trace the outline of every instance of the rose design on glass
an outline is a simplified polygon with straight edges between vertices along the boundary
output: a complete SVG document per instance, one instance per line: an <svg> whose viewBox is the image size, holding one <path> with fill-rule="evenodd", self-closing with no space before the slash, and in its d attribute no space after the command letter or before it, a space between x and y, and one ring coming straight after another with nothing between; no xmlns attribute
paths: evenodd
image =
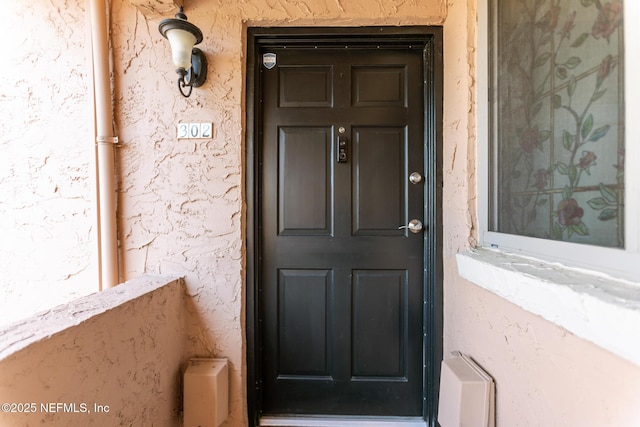
<svg viewBox="0 0 640 427"><path fill-rule="evenodd" d="M570 33L573 28L574 28L576 15L578 14L575 10L569 14L561 31L560 34L563 38L568 37L566 38L570 38Z"/></svg>
<svg viewBox="0 0 640 427"><path fill-rule="evenodd" d="M522 134L520 139L520 143L521 147L526 154L531 154L535 148L541 149L541 134L537 126L525 129Z"/></svg>
<svg viewBox="0 0 640 427"><path fill-rule="evenodd" d="M543 190L547 187L550 174L547 169L538 169L534 176L535 180L534 187L538 189L539 190Z"/></svg>
<svg viewBox="0 0 640 427"><path fill-rule="evenodd" d="M590 167L595 165L595 160L596 162L597 157L594 152L590 151L585 151L579 161L579 167L584 170L589 174L589 169Z"/></svg>
<svg viewBox="0 0 640 427"><path fill-rule="evenodd" d="M615 63L615 61L612 55L607 55L603 60L600 66L597 74L597 78L596 87L599 88L602 84L604 80L611 72Z"/></svg>
<svg viewBox="0 0 640 427"><path fill-rule="evenodd" d="M568 226L577 225L581 223L584 214L584 210L578 206L578 204L576 200L572 198L560 201L558 205L558 223L563 226L567 227Z"/></svg>
<svg viewBox="0 0 640 427"><path fill-rule="evenodd" d="M624 60L622 46L623 0L515 0L509 4L518 4L504 17L512 23L499 29L504 41L503 56L498 65L501 78L498 87L499 106L497 124L499 168L499 208L504 219L500 224L501 231L528 236L585 243L608 240L603 245L621 245L624 193L624 154L619 154L617 164L609 163L624 146L624 137L621 133L622 108L615 108L623 99L621 94Z"/></svg>
<svg viewBox="0 0 640 427"><path fill-rule="evenodd" d="M599 14L592 28L592 36L597 39L600 38L605 38L608 40L611 35L620 24L622 20L623 5L618 1L611 3L606 3L600 7Z"/></svg>

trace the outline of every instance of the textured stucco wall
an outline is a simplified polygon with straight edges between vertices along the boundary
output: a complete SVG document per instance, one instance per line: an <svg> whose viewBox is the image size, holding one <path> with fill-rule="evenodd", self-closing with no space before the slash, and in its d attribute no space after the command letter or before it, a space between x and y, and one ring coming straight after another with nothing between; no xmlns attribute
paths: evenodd
<svg viewBox="0 0 640 427"><path fill-rule="evenodd" d="M199 26L205 35L204 42L199 46L208 56L210 67L208 81L187 100L178 95L168 44L156 30L160 19L135 10L128 1L114 0L112 9L117 93L116 112L118 130L123 146L119 151L121 174L120 191L123 258L127 278L146 272L185 274L189 296L190 323L188 341L193 355L228 357L231 363L231 411L227 426L238 426L246 424L244 316L243 180L245 57L246 26L288 25L345 26L415 24L441 24L446 13L444 1L393 0L389 1L354 0L322 0L290 1L278 0L186 1L184 10L190 21ZM178 121L212 121L215 137L211 140L175 140L175 126Z"/></svg>
<svg viewBox="0 0 640 427"><path fill-rule="evenodd" d="M8 18L0 31L3 38L0 48L1 63L0 72L0 237L0 324L17 319L34 312L97 290L96 273L92 167L94 146L88 93L90 70L86 60L84 0L13 0L3 4L3 11Z"/></svg>
<svg viewBox="0 0 640 427"><path fill-rule="evenodd" d="M118 151L119 191L119 220L123 275L128 279L147 273L184 275L186 283L187 336L184 342L177 338L174 347L183 346L187 356L229 357L231 370L231 414L225 426L241 426L246 424L245 372L243 163L245 30L247 26L331 26L443 24L445 32L444 170L445 352L460 350L471 355L497 379L499 426L638 426L640 375L638 368L459 278L454 255L475 241L475 185L474 58L475 0L426 1L412 0L227 0L186 0L186 14L206 34L202 47L211 62L210 79L187 100L178 95L168 45L156 29L161 16L146 16L124 0L110 1L115 89L116 131L123 145ZM21 40L20 48L0 47L18 66L2 68L0 159L1 264L13 292L41 284L66 286L76 270L91 277L83 283L95 283L92 250L93 241L90 166L93 150L86 110L88 104L82 0L17 0L9 3L12 27ZM179 121L212 121L215 127L213 140L175 140L175 124ZM153 405L142 391L130 400L144 406ZM124 327L125 340L145 342ZM88 376L68 381L81 386ZM171 356L171 363L184 365L184 360ZM61 372L71 368L60 361ZM19 130L29 124L26 137ZM42 392L38 384L29 392Z"/></svg>
<svg viewBox="0 0 640 427"><path fill-rule="evenodd" d="M179 425L181 375L180 366L183 361L183 347L178 345L184 334L184 288L181 280L143 277L96 295L89 295L72 305L60 307L43 316L37 316L24 321L0 337L0 404L15 403L14 407L3 405L0 411L0 424L4 427L45 425L56 426L145 426L174 427ZM96 413L95 404L109 408ZM31 344L25 350L19 350L24 341ZM41 331L34 334L33 328Z"/></svg>
<svg viewBox="0 0 640 427"><path fill-rule="evenodd" d="M444 349L446 358L453 351L461 351L473 357L497 382L497 426L549 426L562 427L573 426L596 427L600 426L633 427L640 425L640 367L571 334L564 329L526 311L459 277L454 254L477 242L475 202L476 195L475 184L476 153L475 138L475 53L476 1L450 1L445 27L445 85L444 210L445 312Z"/></svg>

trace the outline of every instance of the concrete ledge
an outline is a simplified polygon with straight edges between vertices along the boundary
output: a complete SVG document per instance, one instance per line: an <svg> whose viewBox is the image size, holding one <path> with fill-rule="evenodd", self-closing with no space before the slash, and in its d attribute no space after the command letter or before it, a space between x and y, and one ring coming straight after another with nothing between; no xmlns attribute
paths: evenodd
<svg viewBox="0 0 640 427"><path fill-rule="evenodd" d="M185 359L184 283L181 279L157 277L141 277L108 290L87 296L9 326L0 332L0 426L17 427L28 425L109 427L119 425L173 427L180 425L181 365Z"/></svg>
<svg viewBox="0 0 640 427"><path fill-rule="evenodd" d="M458 269L461 276L530 312L538 315L566 329L577 336L592 342L633 363L640 366L640 284L582 270L568 268L563 265L545 262L536 259L509 254L496 250L481 248L457 254Z"/></svg>
<svg viewBox="0 0 640 427"><path fill-rule="evenodd" d="M175 285L182 279L174 277L143 276L129 281L110 289L89 295L40 313L36 314L21 321L6 325L0 332L0 361L32 344L39 342L80 324L100 314L105 313L128 302L136 299L166 286Z"/></svg>

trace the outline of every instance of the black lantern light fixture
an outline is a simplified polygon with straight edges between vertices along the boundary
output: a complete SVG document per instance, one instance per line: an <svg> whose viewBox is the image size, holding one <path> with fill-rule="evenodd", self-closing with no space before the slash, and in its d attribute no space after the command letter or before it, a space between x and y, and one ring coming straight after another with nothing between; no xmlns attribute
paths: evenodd
<svg viewBox="0 0 640 427"><path fill-rule="evenodd" d="M178 82L179 91L185 97L190 97L193 87L199 87L205 82L207 71L207 61L203 52L194 46L203 41L203 35L200 29L192 23L188 22L181 5L178 12L173 19L171 18L162 20L159 25L159 30L162 35L169 40L172 52L172 60L179 75ZM189 89L185 94L185 88Z"/></svg>

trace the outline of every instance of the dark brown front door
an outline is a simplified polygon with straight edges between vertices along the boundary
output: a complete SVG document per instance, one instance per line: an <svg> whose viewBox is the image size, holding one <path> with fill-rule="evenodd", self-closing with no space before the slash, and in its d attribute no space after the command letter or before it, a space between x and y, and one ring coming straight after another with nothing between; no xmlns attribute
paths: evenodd
<svg viewBox="0 0 640 427"><path fill-rule="evenodd" d="M353 415L423 417L424 411L424 324L425 230L415 233L404 227L413 219L424 222L425 185L435 185L425 178L424 59L423 48L363 45L354 47L266 46L258 51L261 85L258 96L261 105L257 176L257 239L259 247L257 330L261 344L258 358L262 415Z"/></svg>

